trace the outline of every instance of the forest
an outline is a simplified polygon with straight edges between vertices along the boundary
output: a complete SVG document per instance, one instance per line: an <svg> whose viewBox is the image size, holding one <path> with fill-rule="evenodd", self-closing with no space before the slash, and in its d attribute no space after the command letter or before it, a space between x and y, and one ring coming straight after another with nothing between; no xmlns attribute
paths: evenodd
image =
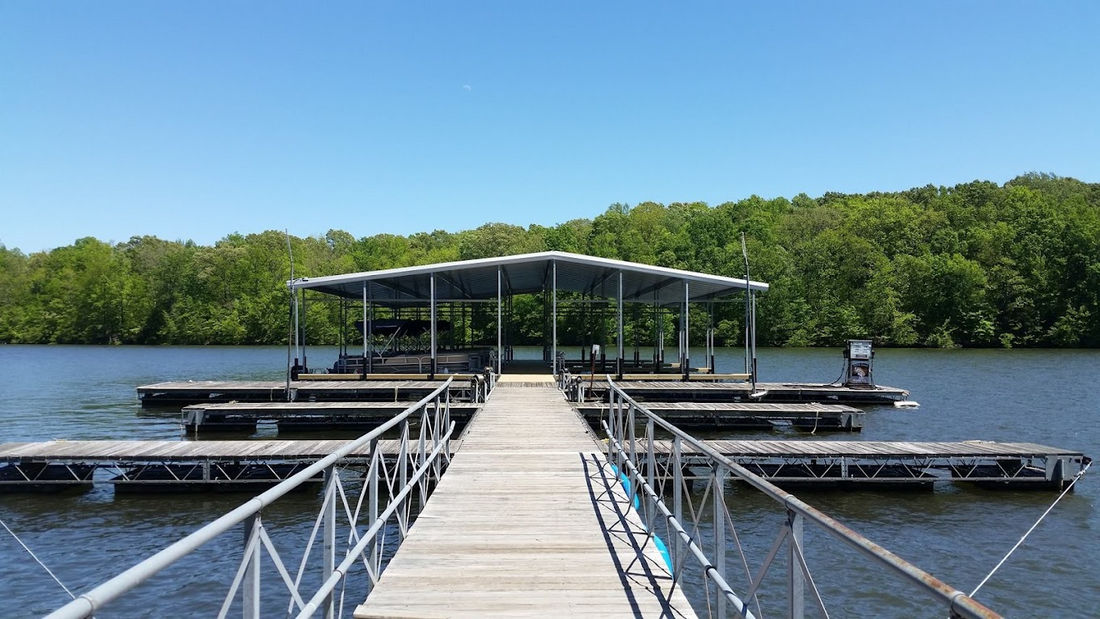
<svg viewBox="0 0 1100 619"><path fill-rule="evenodd" d="M758 344L772 346L832 346L851 338L869 338L886 347L1100 347L1100 184L1032 172L1001 185L981 180L949 187L924 186L900 192L746 199L710 206L702 202L617 204L591 219L576 219L550 227L489 223L468 231L362 236L335 229L320 237L290 238L296 276L316 276L547 250L565 251L737 277L745 275L739 235L745 232L753 279L769 282L771 289L758 298ZM0 343L129 344L278 344L288 339L288 238L279 230L252 234L231 234L209 246L142 235L114 245L89 237L49 251L27 254L0 245ZM309 308L310 342L335 343L341 328L335 303ZM517 343L536 343L542 330L537 298L517 301ZM743 309L736 303L720 307L714 317L719 344L739 344ZM560 330L566 339L584 331L567 315ZM462 334L468 340L489 339L485 332Z"/></svg>

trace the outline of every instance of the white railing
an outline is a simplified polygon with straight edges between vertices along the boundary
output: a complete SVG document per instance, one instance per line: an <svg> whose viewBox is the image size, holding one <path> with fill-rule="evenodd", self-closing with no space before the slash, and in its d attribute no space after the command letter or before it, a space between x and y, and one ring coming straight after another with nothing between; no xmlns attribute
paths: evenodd
<svg viewBox="0 0 1100 619"><path fill-rule="evenodd" d="M246 528L243 556L235 575L231 579L218 617L224 617L238 604L245 617L261 617L261 570L264 552L286 588L287 616L309 617L319 612L332 618L345 601L342 591L337 601L335 592L355 563L363 563L368 579L359 602L382 574L387 524L396 522L399 543L407 534L415 509L422 509L434 484L438 481L450 459L449 442L455 426L450 419L450 387L453 379L449 379L437 389L390 420L217 519L134 566L86 592L48 616L60 619L92 616L104 606L217 537L243 523ZM290 552L277 549L263 523L262 510L301 485L315 481L322 472L324 476L323 501L308 540L293 543L295 553L305 546L293 577L283 556ZM322 563L322 582L315 591L302 591L302 580L308 564ZM401 432L396 455L385 457L378 448L380 438L389 431ZM342 510L348 535L343 556L337 564L337 520ZM337 468L341 462L356 458L362 448L369 447L367 469ZM418 421L418 433L413 437L410 426ZM320 553L312 552L320 534ZM346 482L341 476L353 473Z"/></svg>
<svg viewBox="0 0 1100 619"><path fill-rule="evenodd" d="M689 558L702 573L707 608L712 616L725 617L729 608L735 616L752 617L749 604L754 604L757 616L763 614L757 592L777 557L785 554L787 566L786 616L801 618L805 611L807 593L822 616L829 614L803 554L803 523L812 523L855 549L882 568L937 599L951 617L981 618L1000 617L983 605L719 453L703 442L657 416L628 395L608 376L609 415L600 423L608 436L607 457L627 484L630 504L638 505L650 536L660 535L666 543L677 585L682 584ZM786 514L771 547L753 573L738 534L735 520L728 506L725 493L727 479L744 482L778 503ZM672 437L669 453L656 453L657 431ZM735 571L743 571L745 586L739 595L731 584ZM729 569L726 553L731 541L737 550L734 570ZM689 476L707 483L701 494L692 492ZM709 541L702 534L707 518L710 522ZM644 424L644 434L636 437L638 424ZM690 461L683 456L685 447L692 451Z"/></svg>

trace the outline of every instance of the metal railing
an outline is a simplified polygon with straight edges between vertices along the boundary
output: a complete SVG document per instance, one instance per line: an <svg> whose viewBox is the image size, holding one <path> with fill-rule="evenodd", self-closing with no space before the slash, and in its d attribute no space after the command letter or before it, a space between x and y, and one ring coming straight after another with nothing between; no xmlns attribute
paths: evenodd
<svg viewBox="0 0 1100 619"><path fill-rule="evenodd" d="M450 457L449 441L455 427L450 418L450 380L384 424L362 436L134 566L86 592L48 616L59 619L91 616L109 603L222 534L243 523L246 529L243 557L231 581L218 616L225 617L239 597L244 617L261 617L261 560L265 550L287 592L286 616L309 617L320 611L327 617L334 617L337 609L336 590L354 565L361 562L369 579L362 597L380 578L387 524L396 520L399 542L406 536L416 508L422 509L434 484L439 480ZM302 555L295 575L291 574L281 552L276 548L262 521L262 510L301 485L317 480L318 473L324 473L323 501L308 540L293 545ZM380 436L395 429L401 433L397 457L388 461L377 447ZM309 563L322 562L322 582L314 592L303 591L302 579ZM340 469L336 465L364 447L369 447L368 469ZM343 511L348 534L343 558L337 563L337 511ZM410 427L412 421L419 421L419 432L413 437ZM352 491L361 474L362 484L356 497ZM321 553L312 553L320 534ZM354 473L347 482L342 479L341 471ZM338 602L342 609L344 597L341 591Z"/></svg>
<svg viewBox="0 0 1100 619"><path fill-rule="evenodd" d="M609 416L600 422L608 436L607 456L626 483L630 504L638 506L650 536L663 534L677 585L682 584L689 557L702 573L710 615L724 617L729 609L741 617L753 616L749 606L754 603L758 616L762 611L758 593L776 558L783 553L787 564L787 616L801 618L805 612L807 593L822 616L829 615L805 557L803 529L806 521L817 526L858 551L874 563L940 601L951 617L980 618L1000 617L995 612L740 465L650 411L627 395L608 375ZM781 505L786 514L775 540L753 574L724 495L727 480L740 480ZM727 534L737 547L738 570L745 573L746 587L740 595L733 590L727 558ZM671 448L662 454L655 451L657 431L671 436ZM707 481L701 494L692 492L689 476ZM713 531L708 541L702 536L705 515L710 518ZM644 435L636 436L638 424L644 424ZM684 455L685 446L692 451L690 462ZM685 520L685 503L690 520Z"/></svg>

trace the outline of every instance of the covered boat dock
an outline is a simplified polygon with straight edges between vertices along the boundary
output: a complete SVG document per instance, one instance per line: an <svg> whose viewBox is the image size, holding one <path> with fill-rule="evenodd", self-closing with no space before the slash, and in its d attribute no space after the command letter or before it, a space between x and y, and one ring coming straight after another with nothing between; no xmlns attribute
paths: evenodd
<svg viewBox="0 0 1100 619"><path fill-rule="evenodd" d="M307 372L301 323L304 319L304 292L313 291L361 304L364 336L360 374L371 374L380 360L370 328L377 323L374 308L427 307L430 341L423 369L430 379L451 369L441 363L440 340L441 306L496 303L496 343L489 365L498 375L507 371L511 357L505 320L512 296L524 294L542 295L548 310L545 369L557 376L568 364L559 341L559 307L561 303L615 305L615 350L596 353L590 341L583 349L600 356L600 368L619 377L629 368L637 369L643 365L635 352L633 362L627 359L624 332L624 309L627 303L652 310L658 330L652 362L645 366L657 373L679 373L685 380L692 371L690 355L690 305L709 304L741 296L745 303L746 372L736 378L755 380L755 294L768 290L768 283L563 252L552 251L321 277L297 278L288 282L293 298L295 373ZM664 362L664 312L673 313L678 333L676 362ZM703 371L713 373L714 329L708 324L706 340L707 359ZM559 293L568 293L569 300L559 298ZM530 364L520 372L531 372Z"/></svg>

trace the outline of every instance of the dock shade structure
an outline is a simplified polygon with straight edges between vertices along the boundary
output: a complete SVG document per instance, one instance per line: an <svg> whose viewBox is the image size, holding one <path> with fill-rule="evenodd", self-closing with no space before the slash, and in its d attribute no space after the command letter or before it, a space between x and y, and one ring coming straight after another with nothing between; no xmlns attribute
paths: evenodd
<svg viewBox="0 0 1100 619"><path fill-rule="evenodd" d="M624 367L624 303L641 304L658 312L672 310L680 316L678 368L685 374L690 370L688 327L688 304L717 302L744 295L746 311L746 345L754 339L752 320L755 294L768 289L768 283L563 252L551 251L320 277L301 277L288 282L294 304L293 316L297 317L299 300L306 289L362 303L363 325L370 325L375 307L427 306L430 329L431 366L428 374L437 373L439 305L487 303L496 304L497 336L494 370L500 373L504 356L504 308L514 294L541 294L549 313L546 337L549 360L555 374L561 369L557 337L559 293L570 293L569 303L596 304L613 307L617 314L617 343L615 373L621 375ZM365 335L363 358L372 357ZM713 337L708 328L707 350L712 353ZM293 346L297 349L299 329L296 324Z"/></svg>

